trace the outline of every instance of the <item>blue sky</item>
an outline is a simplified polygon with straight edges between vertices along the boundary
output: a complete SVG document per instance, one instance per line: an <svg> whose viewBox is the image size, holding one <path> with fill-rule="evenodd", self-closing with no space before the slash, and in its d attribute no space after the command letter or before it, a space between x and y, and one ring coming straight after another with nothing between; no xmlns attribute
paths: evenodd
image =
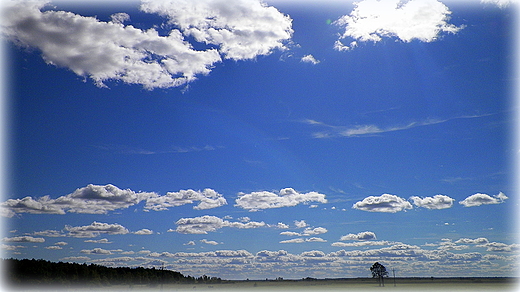
<svg viewBox="0 0 520 292"><path fill-rule="evenodd" d="M517 200L513 176L513 162L518 149L514 144L514 39L515 5L505 1L440 2L435 0L387 1L334 1L323 3L284 1L169 1L78 4L73 2L5 3L2 25L8 76L6 105L8 114L7 186L1 209L5 225L2 245L4 257L31 258L119 266L163 266L193 276L206 275L232 279L355 277L369 276L369 266L377 260L401 276L512 276L518 273L517 254L519 246L514 217Z"/></svg>

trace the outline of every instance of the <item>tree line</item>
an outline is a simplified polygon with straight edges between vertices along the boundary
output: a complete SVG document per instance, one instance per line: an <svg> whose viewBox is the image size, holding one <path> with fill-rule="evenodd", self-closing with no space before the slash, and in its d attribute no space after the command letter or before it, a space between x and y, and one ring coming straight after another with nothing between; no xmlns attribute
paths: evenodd
<svg viewBox="0 0 520 292"><path fill-rule="evenodd" d="M216 277L209 277L205 275L197 278L190 276L185 276L179 272L163 269L136 267L137 268L123 267L108 267L95 264L83 264L64 262L53 262L41 259L11 259L2 259L2 265L6 281L13 285L77 285L93 285L100 286L119 285L123 284L128 285L147 285L152 286L162 284L189 283L220 283L222 280Z"/></svg>

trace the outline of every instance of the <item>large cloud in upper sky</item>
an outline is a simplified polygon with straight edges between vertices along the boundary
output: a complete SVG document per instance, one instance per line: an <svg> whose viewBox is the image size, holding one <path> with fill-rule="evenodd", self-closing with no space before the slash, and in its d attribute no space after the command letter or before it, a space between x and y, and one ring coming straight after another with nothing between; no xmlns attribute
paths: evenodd
<svg viewBox="0 0 520 292"><path fill-rule="evenodd" d="M492 197L486 194L478 193L475 194L468 197L462 201L458 202L461 204L466 207L471 207L484 205L491 204L499 204L504 202L508 198L504 193L500 192L499 194Z"/></svg>
<svg viewBox="0 0 520 292"><path fill-rule="evenodd" d="M395 195L388 194L384 194L378 197L374 196L370 196L366 198L361 201L355 203L352 208L365 211L374 212L381 212L394 213L408 209L413 209L412 205L406 200Z"/></svg>
<svg viewBox="0 0 520 292"><path fill-rule="evenodd" d="M171 0L157 1L143 0L141 8L144 12L155 13L168 17L171 23L179 27L185 35L193 36L197 41L219 46L219 51L227 58L236 60L251 59L259 55L269 54L274 49L285 49L284 41L292 37L292 21L289 17L282 14L274 7L270 7L259 1L255 0Z"/></svg>
<svg viewBox="0 0 520 292"><path fill-rule="evenodd" d="M430 42L436 40L440 32L456 33L462 28L448 23L450 11L444 4L436 0L411 0L407 1L395 0L387 0L383 1L373 0L365 0L353 3L357 7L348 15L344 15L335 22L338 26L345 28L345 32L341 35L340 39L348 38L353 39L349 46L344 45L339 39L334 46L338 50L347 50L356 46L358 41L371 41L375 42L379 41L384 37L396 37L405 42L409 42L415 39L426 42Z"/></svg>
<svg viewBox="0 0 520 292"><path fill-rule="evenodd" d="M122 25L131 17L126 14L114 14L111 22L104 22L92 17L86 17L69 12L48 10L41 12L47 2L41 1L13 1L6 3L0 24L3 36L23 46L39 48L46 63L68 68L78 75L91 78L99 86L104 86L104 82L111 80L118 80L131 84L139 84L149 89L181 86L196 79L197 75L209 73L214 64L221 61L221 54L234 60L247 59L268 54L274 49L284 49L283 42L288 40L292 35L291 20L272 7L268 7L256 0L237 0L217 1L178 1L144 2L141 7L145 12L157 13L166 16L182 30L172 29L167 36L161 36L156 29L141 30L130 25ZM200 41L215 46L202 50L195 50L185 37L189 35Z"/></svg>
<svg viewBox="0 0 520 292"><path fill-rule="evenodd" d="M236 200L236 206L252 211L256 211L263 209L286 207L296 206L301 203L315 202L326 203L325 195L316 192L300 193L291 188L286 188L281 190L278 194L266 191L254 192L247 194L241 193Z"/></svg>

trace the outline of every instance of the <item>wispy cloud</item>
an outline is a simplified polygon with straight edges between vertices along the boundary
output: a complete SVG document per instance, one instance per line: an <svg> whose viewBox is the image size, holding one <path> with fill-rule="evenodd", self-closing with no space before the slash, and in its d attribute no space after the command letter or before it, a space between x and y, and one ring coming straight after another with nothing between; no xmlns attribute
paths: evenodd
<svg viewBox="0 0 520 292"><path fill-rule="evenodd" d="M494 114L483 114L481 115L466 115L443 119L434 119L432 118L421 121L414 121L403 125L381 126L369 124L350 126L335 126L311 119L306 119L301 122L310 125L326 128L326 130L315 132L311 135L315 138L349 137L372 136L390 132L407 130L418 127L434 125L439 124L458 119L467 119L478 118L492 115Z"/></svg>
<svg viewBox="0 0 520 292"><path fill-rule="evenodd" d="M114 144L105 144L103 145L98 145L92 146L98 149L106 151L120 154L135 155L154 155L158 154L181 153L197 152L206 151L212 151L223 147L217 146L217 147L209 145L201 146L193 146L187 147L173 146L169 148L161 150L154 150L146 149L124 145Z"/></svg>

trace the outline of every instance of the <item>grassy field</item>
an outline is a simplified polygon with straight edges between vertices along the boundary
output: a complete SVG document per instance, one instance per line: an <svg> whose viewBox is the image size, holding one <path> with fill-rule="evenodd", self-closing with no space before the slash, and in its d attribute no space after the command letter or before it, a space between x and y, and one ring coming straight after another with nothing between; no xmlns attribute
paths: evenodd
<svg viewBox="0 0 520 292"><path fill-rule="evenodd" d="M394 278L387 278L385 281L385 287L379 287L376 279L366 278L361 278L357 279L333 279L302 281L304 280L263 281L225 281L219 284L179 284L157 285L153 287L136 285L132 286L127 285L123 285L104 287L78 287L62 289L68 291L95 291L99 290L108 291L253 291L257 292L264 291L378 291L479 291L520 291L517 279L509 278L396 278L394 287ZM24 291L33 290L48 290L41 287L36 287L29 289L25 287ZM56 286L49 290L55 291L61 288Z"/></svg>

